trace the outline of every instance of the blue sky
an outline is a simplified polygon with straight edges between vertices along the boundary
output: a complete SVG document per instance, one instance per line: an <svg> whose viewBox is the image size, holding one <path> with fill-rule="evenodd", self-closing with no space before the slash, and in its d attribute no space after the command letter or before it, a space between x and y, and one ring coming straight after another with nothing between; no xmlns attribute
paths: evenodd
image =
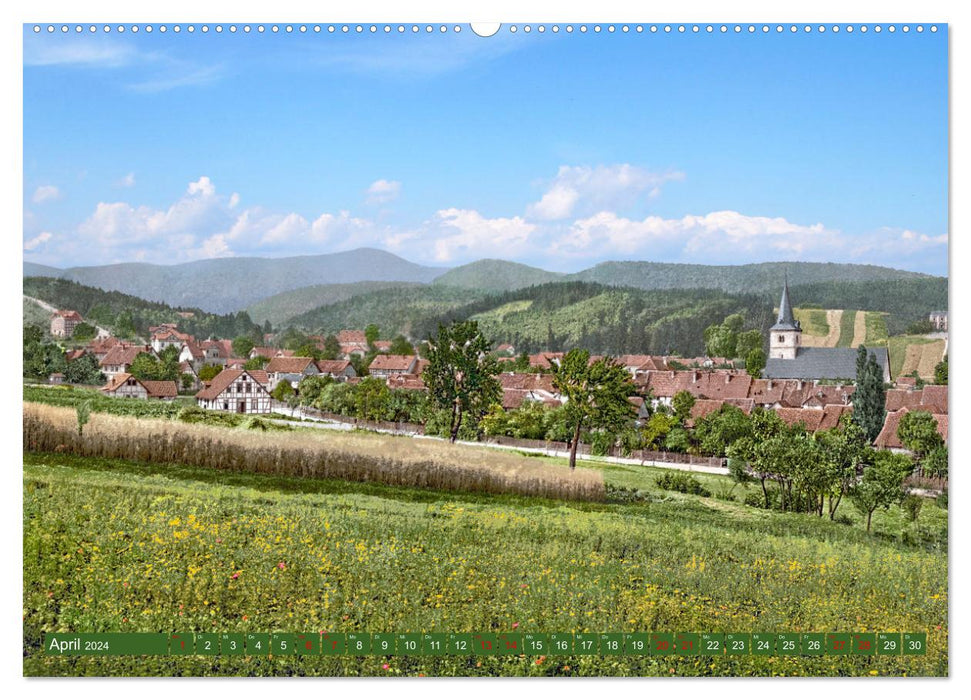
<svg viewBox="0 0 971 700"><path fill-rule="evenodd" d="M570 272L610 258L716 263L800 260L873 263L939 274L947 273L947 37L944 25L938 32L714 33L501 32L488 39L463 32L291 33L95 33L36 33L24 28L24 259L59 266L140 260L165 264L217 256L315 254L372 245L421 263L451 266L486 257L499 257Z"/></svg>

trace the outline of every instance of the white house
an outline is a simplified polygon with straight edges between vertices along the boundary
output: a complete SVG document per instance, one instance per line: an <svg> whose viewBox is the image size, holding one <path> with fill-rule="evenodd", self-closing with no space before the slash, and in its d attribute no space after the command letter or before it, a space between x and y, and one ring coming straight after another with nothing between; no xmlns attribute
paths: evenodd
<svg viewBox="0 0 971 700"><path fill-rule="evenodd" d="M201 408L228 411L239 413L269 413L271 409L271 398L267 387L268 379L265 372L260 370L236 370L226 369L214 378L207 387L196 394L197 403Z"/></svg>

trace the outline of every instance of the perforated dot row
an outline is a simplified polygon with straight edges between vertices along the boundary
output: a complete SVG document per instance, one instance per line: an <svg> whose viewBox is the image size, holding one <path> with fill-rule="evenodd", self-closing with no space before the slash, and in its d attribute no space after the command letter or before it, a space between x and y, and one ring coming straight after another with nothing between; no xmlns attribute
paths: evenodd
<svg viewBox="0 0 971 700"><path fill-rule="evenodd" d="M76 33L89 32L118 33L159 32L216 33L252 33L308 33L407 33L458 33L464 31L460 25L231 25L129 25L50 25L33 25L34 33L47 32ZM586 25L521 25L511 24L504 29L511 33L551 32L582 33L592 32L651 33L762 33L831 33L876 32L911 32L938 31L938 25L797 25Z"/></svg>

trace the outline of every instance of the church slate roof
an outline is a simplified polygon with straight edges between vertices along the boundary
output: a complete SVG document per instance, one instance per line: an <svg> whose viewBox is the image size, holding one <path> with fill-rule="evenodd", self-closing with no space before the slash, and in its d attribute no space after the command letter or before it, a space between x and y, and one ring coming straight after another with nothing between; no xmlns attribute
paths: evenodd
<svg viewBox="0 0 971 700"><path fill-rule="evenodd" d="M852 348L799 347L795 359L785 359L771 358L766 361L763 377L771 379L834 379L855 380L858 349ZM868 348L868 352L874 354L877 362L886 376L889 365L887 347Z"/></svg>
<svg viewBox="0 0 971 700"><path fill-rule="evenodd" d="M795 319L789 298L788 285L785 283L780 303L779 312L776 324L771 327L770 331L790 330L801 330L800 324Z"/></svg>

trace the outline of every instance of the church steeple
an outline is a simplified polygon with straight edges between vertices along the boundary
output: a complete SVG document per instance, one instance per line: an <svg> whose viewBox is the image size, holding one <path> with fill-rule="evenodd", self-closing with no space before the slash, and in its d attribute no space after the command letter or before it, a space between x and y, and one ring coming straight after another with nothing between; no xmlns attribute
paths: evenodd
<svg viewBox="0 0 971 700"><path fill-rule="evenodd" d="M789 293L787 279L787 273L786 277L779 308L779 312L776 324L770 329L774 331L779 330L801 330L799 323L794 316L789 298Z"/></svg>
<svg viewBox="0 0 971 700"><path fill-rule="evenodd" d="M796 359L801 343L801 325L795 318L789 296L787 275L786 275L776 324L771 327L769 343L770 350L769 357L775 359Z"/></svg>

